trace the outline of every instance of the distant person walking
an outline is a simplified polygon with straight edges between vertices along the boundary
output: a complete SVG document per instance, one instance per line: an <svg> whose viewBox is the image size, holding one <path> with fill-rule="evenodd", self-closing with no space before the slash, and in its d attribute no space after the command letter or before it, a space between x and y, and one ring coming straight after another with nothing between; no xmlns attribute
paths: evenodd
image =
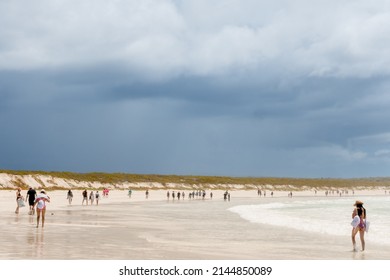
<svg viewBox="0 0 390 280"><path fill-rule="evenodd" d="M67 198L69 203L69 205L71 205L73 198L73 194L71 190L69 189L67 194Z"/></svg>
<svg viewBox="0 0 390 280"><path fill-rule="evenodd" d="M19 214L19 209L20 207L24 207L25 206L24 203L23 197L21 193L21 189L22 190L19 186L16 191L16 200L17 206L15 212L17 214Z"/></svg>
<svg viewBox="0 0 390 280"><path fill-rule="evenodd" d="M100 195L98 190L97 190L95 195L96 199L96 205L98 205L100 199Z"/></svg>
<svg viewBox="0 0 390 280"><path fill-rule="evenodd" d="M356 241L355 237L359 231L361 244L362 248L361 249L363 252L365 249L365 243L364 234L367 228L366 219L367 219L367 215L366 210L363 206L363 202L358 200L357 200L354 205L355 207L352 213L352 220L353 218L352 225L353 226L352 233L352 238L353 250L356 251Z"/></svg>
<svg viewBox="0 0 390 280"><path fill-rule="evenodd" d="M38 228L41 215L42 217L42 228L44 227L46 208L46 202L50 202L50 200L48 196L46 194L45 190L42 189L40 193L36 198L35 201L34 206L36 206L37 216L37 225L36 227Z"/></svg>
<svg viewBox="0 0 390 280"><path fill-rule="evenodd" d="M84 200L86 203L87 206L88 204L88 195L87 190L84 190L82 193L83 198L82 203L83 206L84 204Z"/></svg>
<svg viewBox="0 0 390 280"><path fill-rule="evenodd" d="M147 200L149 196L149 190L146 190L145 194L146 198Z"/></svg>
<svg viewBox="0 0 390 280"><path fill-rule="evenodd" d="M31 186L27 192L26 199L26 203L28 199L29 207L29 215L34 215L35 211L34 209L34 205L37 194L35 190Z"/></svg>
<svg viewBox="0 0 390 280"><path fill-rule="evenodd" d="M91 205L95 204L94 203L95 196L93 192L94 191L91 191L89 196L90 204Z"/></svg>
<svg viewBox="0 0 390 280"><path fill-rule="evenodd" d="M228 200L227 199L229 194L228 191L225 191L224 195L223 193L224 201ZM229 198L230 200L230 197Z"/></svg>

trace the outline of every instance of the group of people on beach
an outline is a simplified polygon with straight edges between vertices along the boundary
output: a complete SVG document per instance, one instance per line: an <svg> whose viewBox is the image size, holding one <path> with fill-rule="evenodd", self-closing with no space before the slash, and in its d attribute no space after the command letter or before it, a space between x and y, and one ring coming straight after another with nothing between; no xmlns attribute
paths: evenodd
<svg viewBox="0 0 390 280"><path fill-rule="evenodd" d="M15 212L17 214L19 214L19 211L20 207L24 207L26 202L28 201L29 207L29 215L33 215L37 214L37 223L36 227L38 228L41 219L41 224L44 228L46 209L46 202L50 202L50 198L46 193L44 189L41 189L40 193L38 194L35 189L34 190L31 186L29 189L26 196L25 201L23 196L21 192L23 190L19 187L16 191L16 200L17 206Z"/></svg>
<svg viewBox="0 0 390 280"><path fill-rule="evenodd" d="M262 192L262 190L258 188L257 190L257 194L260 198L263 194L264 197L266 197L266 190L263 190ZM275 192L271 191L271 197L273 197L274 193ZM290 198L290 193L292 198L292 193L291 191L288 195Z"/></svg>
<svg viewBox="0 0 390 280"><path fill-rule="evenodd" d="M82 205L84 205L84 201L88 206L88 201L90 201L90 205L93 205L96 200L96 205L98 205L99 204L100 196L98 189L94 194L93 190L90 191L89 196L87 190L85 189L82 193L82 197L83 197L82 201ZM104 191L103 192L104 194Z"/></svg>
<svg viewBox="0 0 390 280"><path fill-rule="evenodd" d="M15 214L19 214L20 208L25 207L25 202L28 202L29 208L28 214L33 215L37 214L37 227L39 227L40 220L42 227L44 227L46 210L46 203L50 202L50 197L46 193L45 189L41 189L39 193L33 188L29 186L25 199L22 194L22 190L19 186L16 190L16 205ZM89 200L92 206L96 200L96 205L99 205L100 195L98 190L94 193L92 190L89 195L86 189L82 193L83 200L81 201L83 206L85 201L87 206ZM73 193L71 189L68 189L67 196L68 204L71 205L73 200ZM105 196L108 196L108 192L105 188L104 192Z"/></svg>
<svg viewBox="0 0 390 280"><path fill-rule="evenodd" d="M324 192L325 196L335 195L335 194L339 196L346 195L350 194L348 190L327 190ZM266 197L267 193L266 194L266 190L261 190L259 187L257 190L257 195L261 197L262 196ZM292 190L288 192L288 197L292 198L293 196ZM275 192L271 191L271 197L273 197L274 193ZM314 190L314 194L317 195L317 190ZM352 195L356 194L355 193L353 189L352 191ZM386 190L385 193L386 195Z"/></svg>
<svg viewBox="0 0 390 280"><path fill-rule="evenodd" d="M50 202L50 198L42 188L39 193L31 186L27 192L26 198L21 194L22 190L19 186L16 190L16 205L15 214L19 214L20 208L25 206L25 202L28 201L29 209L28 215L37 215L37 222L36 226L38 229L40 221L42 227L44 227L46 210L46 203ZM353 206L352 219L351 226L352 224L351 240L352 238L353 251L357 251L356 240L356 235L359 234L361 245L361 250L365 251L365 241L364 236L369 227L369 223L367 220L367 211L363 206L363 202L359 200L356 200ZM98 189L96 192L90 191L89 196L86 188L82 193L82 206L85 202L87 206L89 200L92 206L96 200L96 206L99 202L100 196ZM167 199L169 200L172 195L173 201L176 197L179 201L181 197L183 200L186 193L178 191L171 191L173 192L167 191ZM189 193L189 199L196 197L199 197L203 199L207 196L205 191L194 191ZM73 199L73 192L69 188L67 195L68 203L71 204ZM223 195L224 200L230 200L230 194L227 190ZM265 191L258 190L258 195L266 195ZM106 197L108 194L107 189L104 189L103 193ZM149 195L148 189L146 192L146 199ZM128 196L131 197L131 190L129 190ZM212 192L210 192L210 198L214 197L213 196ZM289 197L292 197L292 193L289 193Z"/></svg>
<svg viewBox="0 0 390 280"><path fill-rule="evenodd" d="M86 189L82 192L82 205L84 205L84 201L85 202L87 206L89 201L90 205L93 205L96 200L96 205L100 204L99 203L100 198L100 194L98 190L94 193L92 189L88 196L88 193ZM69 189L67 194L67 198L69 205L71 205L73 200L73 193L71 189ZM103 193L105 193L104 191L103 189Z"/></svg>
<svg viewBox="0 0 390 280"><path fill-rule="evenodd" d="M167 194L167 200L170 200L171 196L173 201L174 200L177 198L177 200L184 199L185 199L186 195L184 191L174 191L174 189L171 193L168 189ZM189 192L188 197L188 199L193 199L198 198L205 199L206 197L206 191L204 190L199 190L195 191ZM214 198L213 197L213 193L211 191L209 195L210 199Z"/></svg>

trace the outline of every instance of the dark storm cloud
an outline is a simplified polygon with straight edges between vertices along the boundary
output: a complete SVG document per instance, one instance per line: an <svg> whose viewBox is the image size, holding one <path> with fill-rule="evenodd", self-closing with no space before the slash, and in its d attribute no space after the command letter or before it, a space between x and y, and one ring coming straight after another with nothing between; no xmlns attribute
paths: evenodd
<svg viewBox="0 0 390 280"><path fill-rule="evenodd" d="M189 173L214 174L224 174L223 170L235 175L266 174L278 175L271 170L276 167L291 176L299 173L294 164L295 152L300 151L300 159L308 157L307 161L313 161L312 157L323 157L320 161L331 164L325 157L342 158L347 160L366 158L367 154L385 156L383 145L380 149L367 148L371 140L369 136L388 132L386 104L377 89L386 88L387 78L361 79L310 78L288 89L269 84L231 84L227 87L204 78L189 78L150 83L128 83L119 70L105 68L101 69L42 73L38 72L2 75L2 85L15 95L5 94L8 105L2 113L3 127L8 132L2 140L8 152L4 153L3 164L13 167L15 154L23 154L25 158L20 168L29 169L34 166L39 169L73 170L92 171L124 171L137 170L137 172ZM51 91L45 98L28 94ZM291 163L279 163L282 158L291 158ZM361 138L366 140L363 146ZM372 101L368 105L366 99Z"/></svg>
<svg viewBox="0 0 390 280"><path fill-rule="evenodd" d="M40 0L36 1L1 1L0 6L0 111L1 148L0 168L151 173L167 173L248 176L292 176L311 177L340 176L344 177L384 175L390 163L388 144L390 129L388 124L390 57L388 53L389 12L383 1L318 1L314 4L307 0L293 1L199 1L76 1L56 2Z"/></svg>

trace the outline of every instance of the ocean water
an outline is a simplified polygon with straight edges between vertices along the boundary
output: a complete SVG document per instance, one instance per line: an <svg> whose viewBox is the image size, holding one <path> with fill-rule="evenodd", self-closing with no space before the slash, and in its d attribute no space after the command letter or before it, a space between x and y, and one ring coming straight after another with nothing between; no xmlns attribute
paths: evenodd
<svg viewBox="0 0 390 280"><path fill-rule="evenodd" d="M353 206L355 199L354 197L337 198L335 197L325 197L323 198L304 199L276 200L272 202L247 205L238 205L228 209L230 211L237 214L242 218L250 222L255 223L289 228L305 232L314 233L326 234L338 236L350 236L352 227L351 225ZM357 198L364 201L364 206L367 211L367 220L371 223L365 239L379 244L390 245L390 196L368 196Z"/></svg>

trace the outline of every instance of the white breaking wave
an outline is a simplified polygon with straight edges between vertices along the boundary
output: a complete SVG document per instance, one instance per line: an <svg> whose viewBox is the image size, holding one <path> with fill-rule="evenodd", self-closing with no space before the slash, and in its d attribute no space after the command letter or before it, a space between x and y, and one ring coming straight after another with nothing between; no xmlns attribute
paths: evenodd
<svg viewBox="0 0 390 280"><path fill-rule="evenodd" d="M348 236L351 232L351 216L353 208L353 199L333 199L292 201L285 203L277 202L248 205L241 205L230 208L229 211L237 214L242 218L253 223L283 227L311 233L316 233L333 235L338 236ZM390 209L390 197L370 197L365 200L365 206L367 210L367 216L370 223L370 230L365 237L372 242L384 244L390 244L390 222L387 217Z"/></svg>

